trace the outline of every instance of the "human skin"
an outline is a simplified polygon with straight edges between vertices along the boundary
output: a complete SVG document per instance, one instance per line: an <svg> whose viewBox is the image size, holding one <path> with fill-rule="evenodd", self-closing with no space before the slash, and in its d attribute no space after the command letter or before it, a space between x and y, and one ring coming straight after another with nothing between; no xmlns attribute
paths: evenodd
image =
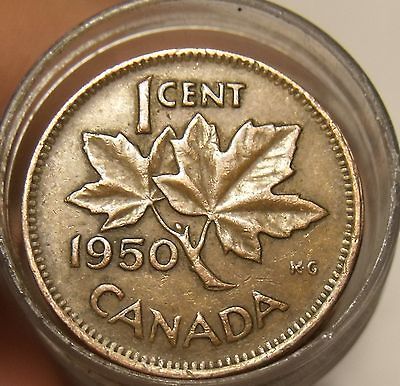
<svg viewBox="0 0 400 386"><path fill-rule="evenodd" d="M0 82L1 86L0 99L0 117L2 117L9 101L24 76L44 52L68 31L87 18L120 1L113 0L2 0L0 4ZM71 381L60 365L56 363L37 335L36 331L32 328L27 318L19 309L14 298L0 279L0 340L2 349L0 353L0 385L25 386L71 386Z"/></svg>

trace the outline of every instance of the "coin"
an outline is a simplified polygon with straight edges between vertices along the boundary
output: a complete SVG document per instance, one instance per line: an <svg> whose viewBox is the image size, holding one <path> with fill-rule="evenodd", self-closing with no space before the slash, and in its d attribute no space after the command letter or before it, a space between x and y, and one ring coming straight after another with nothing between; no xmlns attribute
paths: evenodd
<svg viewBox="0 0 400 386"><path fill-rule="evenodd" d="M182 49L157 52L128 61L101 74L70 99L53 119L36 148L25 185L23 216L24 237L32 271L45 298L58 316L78 338L96 352L119 364L147 374L182 379L213 377L236 373L267 364L297 348L327 316L351 275L360 243L362 220L360 183L350 151L338 127L308 92L276 70L250 58L215 50Z"/></svg>

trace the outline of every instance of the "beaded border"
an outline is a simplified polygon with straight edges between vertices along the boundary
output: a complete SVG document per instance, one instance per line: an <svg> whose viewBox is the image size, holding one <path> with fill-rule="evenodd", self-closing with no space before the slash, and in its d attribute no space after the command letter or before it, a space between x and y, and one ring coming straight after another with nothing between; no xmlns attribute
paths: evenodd
<svg viewBox="0 0 400 386"><path fill-rule="evenodd" d="M246 368L275 357L278 350L285 351L291 347L316 324L316 317L331 305L326 301L336 293L336 299L348 279L358 251L360 241L362 212L361 203L360 181L354 164L349 168L349 161L352 157L346 143L339 130L314 99L304 90L284 75L264 64L239 55L216 50L202 49L180 49L162 51L125 62L104 72L83 88L68 101L49 126L37 148L31 163L24 195L24 234L32 269L43 293L61 319L66 316L71 320L63 320L77 335L102 354L123 365L146 373L177 378L204 378L213 375L222 375L243 370L243 365L238 370L235 365L246 364ZM336 268L326 282L320 294L303 316L296 320L278 337L270 341L265 342L250 352L233 355L216 361L177 362L167 361L154 356L150 357L122 346L99 333L76 314L55 287L47 270L46 262L41 249L36 216L37 192L43 168L53 145L68 119L94 94L108 84L130 72L170 61L188 61L193 59L206 60L219 63L223 62L234 67L244 67L257 74L265 76L278 87L281 87L308 111L327 137L331 148L334 152L343 176L345 193L347 220L341 247Z"/></svg>

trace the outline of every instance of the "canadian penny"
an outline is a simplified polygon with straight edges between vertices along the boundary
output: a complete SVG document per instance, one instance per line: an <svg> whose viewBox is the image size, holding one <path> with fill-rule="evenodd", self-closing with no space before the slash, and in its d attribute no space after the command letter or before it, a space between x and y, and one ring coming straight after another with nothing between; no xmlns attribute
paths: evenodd
<svg viewBox="0 0 400 386"><path fill-rule="evenodd" d="M128 61L101 74L70 99L53 119L36 148L25 185L23 216L24 236L32 270L43 294L57 315L82 342L98 353L119 364L147 374L182 379L205 378L235 373L265 365L296 348L324 320L343 290L355 263L360 242L362 219L360 183L351 153L338 127L312 96L283 74L265 64L228 52L198 49L182 49L158 52Z"/></svg>

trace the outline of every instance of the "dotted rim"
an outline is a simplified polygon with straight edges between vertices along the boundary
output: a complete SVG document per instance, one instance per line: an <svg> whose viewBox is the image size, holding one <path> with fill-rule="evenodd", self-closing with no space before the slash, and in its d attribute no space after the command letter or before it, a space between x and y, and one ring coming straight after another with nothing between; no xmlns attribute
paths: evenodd
<svg viewBox="0 0 400 386"><path fill-rule="evenodd" d="M31 268L42 292L57 314L76 335L102 355L124 366L152 375L189 379L233 374L270 361L284 354L294 346L312 329L316 328L323 316L338 298L349 278L359 250L362 221L361 185L354 161L347 144L340 131L314 98L294 82L276 70L260 62L235 54L216 50L202 49L181 49L161 51L129 60L102 73L85 86L66 103L50 124L36 148L28 173L23 202L23 231ZM235 68L241 67L265 77L277 87L281 87L309 112L320 128L326 134L330 148L334 152L344 180L347 220L343 234L342 246L339 252L336 268L325 283L321 292L303 316L296 320L278 337L270 341L265 342L252 351L225 357L216 361L176 362L166 361L158 357L150 357L124 347L104 336L82 319L75 313L55 287L47 270L46 260L41 249L36 216L37 192L43 168L58 134L72 115L94 94L108 84L130 72L171 61L188 61L194 59L227 64Z"/></svg>

